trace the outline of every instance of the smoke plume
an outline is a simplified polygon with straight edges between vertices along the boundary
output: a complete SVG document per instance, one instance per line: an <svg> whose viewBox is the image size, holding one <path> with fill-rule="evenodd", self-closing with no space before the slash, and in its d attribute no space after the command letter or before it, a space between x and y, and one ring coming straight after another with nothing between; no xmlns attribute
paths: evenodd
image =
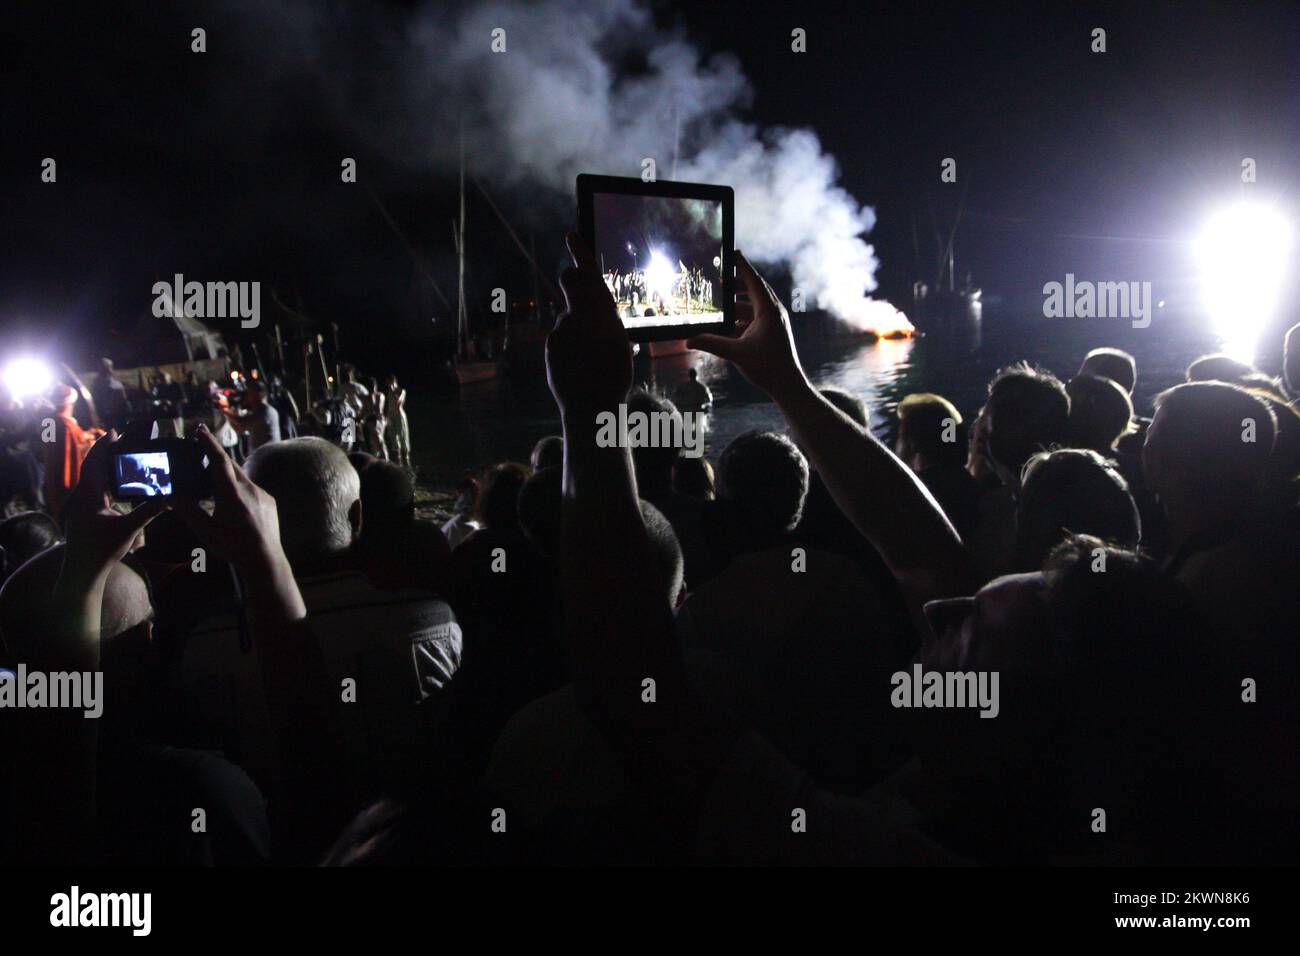
<svg viewBox="0 0 1300 956"><path fill-rule="evenodd" d="M318 7L304 5L292 14L299 37L315 35L322 74L337 115L389 155L415 167L431 163L454 169L462 136L468 170L490 181L572 196L574 177L581 171L639 177L645 159L654 159L658 178L730 184L736 192L736 243L753 261L785 264L806 308L823 308L857 329L881 333L911 326L891 304L865 297L875 289L876 257L863 237L874 226L874 213L837 185L838 168L810 129L761 128L740 118L752 99L752 89L734 56L706 56L677 29L658 24L650 8L637 0L496 0L452 9L428 5L376 29L367 12L353 11L356 21L367 18L368 42L391 66L378 75L355 70L355 34L331 34Z"/></svg>

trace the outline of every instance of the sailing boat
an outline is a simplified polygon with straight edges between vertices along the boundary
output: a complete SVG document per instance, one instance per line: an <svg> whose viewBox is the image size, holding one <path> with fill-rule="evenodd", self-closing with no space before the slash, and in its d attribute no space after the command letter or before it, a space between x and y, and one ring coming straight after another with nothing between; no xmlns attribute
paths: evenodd
<svg viewBox="0 0 1300 956"><path fill-rule="evenodd" d="M973 286L968 273L959 289L955 282L955 236L962 214L965 193L950 229L946 245L941 247L938 263L938 272L933 287L923 281L916 281L913 286L913 309L909 317L917 329L924 334L935 334L961 338L978 337L982 320L982 290ZM913 242L916 246L915 224L913 220ZM936 224L936 241L938 244L938 228Z"/></svg>
<svg viewBox="0 0 1300 956"><path fill-rule="evenodd" d="M462 143L460 158L459 183L459 217L453 232L455 239L458 263L457 344L456 357L451 366L452 375L456 387L496 378L500 370L500 362L495 359L480 359L473 341L470 328L465 293L465 237L466 209L464 175L464 156Z"/></svg>

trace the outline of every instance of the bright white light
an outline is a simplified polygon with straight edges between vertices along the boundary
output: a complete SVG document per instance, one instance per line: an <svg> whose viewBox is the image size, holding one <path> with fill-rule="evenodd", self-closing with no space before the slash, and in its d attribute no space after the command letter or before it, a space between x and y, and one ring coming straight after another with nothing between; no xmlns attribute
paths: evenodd
<svg viewBox="0 0 1300 956"><path fill-rule="evenodd" d="M651 250L650 261L645 270L645 279L647 292L652 300L657 296L661 297L665 304L670 303L677 278L677 273L670 261L659 250Z"/></svg>
<svg viewBox="0 0 1300 956"><path fill-rule="evenodd" d="M1223 351L1245 361L1253 361L1259 332L1274 312L1285 275L1291 238L1291 226L1279 212L1262 204L1244 203L1224 209L1210 218L1197 241L1195 251L1202 274L1204 301L1216 330L1224 338Z"/></svg>
<svg viewBox="0 0 1300 956"><path fill-rule="evenodd" d="M32 397L39 396L48 390L53 382L53 374L46 364L34 358L26 357L13 360L5 368L2 381L12 397L20 402Z"/></svg>

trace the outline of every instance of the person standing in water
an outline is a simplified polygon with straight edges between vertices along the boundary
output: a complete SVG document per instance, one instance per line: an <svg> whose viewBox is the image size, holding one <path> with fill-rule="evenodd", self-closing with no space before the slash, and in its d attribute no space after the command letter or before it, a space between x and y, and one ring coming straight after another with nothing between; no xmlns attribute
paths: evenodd
<svg viewBox="0 0 1300 956"><path fill-rule="evenodd" d="M387 425L385 435L390 459L404 467L411 467L409 425L405 408L406 390L400 386L396 374L390 374L386 384L387 400L385 414Z"/></svg>

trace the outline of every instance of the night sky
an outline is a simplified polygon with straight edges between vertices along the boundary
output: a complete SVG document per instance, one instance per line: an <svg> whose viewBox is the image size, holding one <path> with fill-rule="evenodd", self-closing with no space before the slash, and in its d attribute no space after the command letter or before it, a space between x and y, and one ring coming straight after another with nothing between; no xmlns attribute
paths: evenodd
<svg viewBox="0 0 1300 956"><path fill-rule="evenodd" d="M1157 281L1173 291L1189 277L1186 242L1212 205L1250 189L1294 212L1300 203L1300 7L1294 3L966 4L959 10L929 3L707 3L653 5L660 25L680 28L700 48L736 55L755 92L746 117L763 125L811 127L840 164L842 184L859 200L876 207L880 292L904 305L915 271L910 229L915 219L927 257L931 210L948 217L965 188L966 217L958 238L959 270L969 270L993 301L1033 302L1043 283L1066 273ZM226 4L7 4L0 181L5 226L0 278L0 315L10 344L22 336L70 342L124 327L148 312L151 283L178 270L198 278L261 279L317 317L338 320L357 350L373 345L376 321L397 341L424 342L430 330L403 316L412 282L412 261L363 189L339 182L339 157L351 155L446 290L455 294L450 245L456 186L445 176L398 164L341 129L319 86L275 69L305 55L291 18L245 22ZM374 57L366 8L391 24L412 4L322 5L334 45L353 61L356 83L385 83L386 64ZM536 233L540 261L556 267L569 198L502 189L502 207ZM496 267L513 289L531 284L518 256L480 207L475 250L480 272ZM959 185L939 184L939 162L949 155L958 161ZM191 54L189 29L207 26L209 53ZM40 161L57 158L59 183L40 183ZM1256 159L1258 183L1242 187L1239 163ZM1108 53L1090 52L1090 30L1106 28ZM790 52L792 28L807 30L808 53Z"/></svg>

